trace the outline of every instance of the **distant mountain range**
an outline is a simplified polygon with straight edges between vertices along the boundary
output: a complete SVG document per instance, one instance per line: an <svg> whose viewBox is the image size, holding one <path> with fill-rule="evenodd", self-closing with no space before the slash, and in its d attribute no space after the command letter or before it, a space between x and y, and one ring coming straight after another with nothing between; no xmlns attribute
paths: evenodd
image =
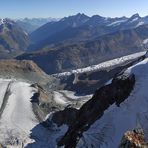
<svg viewBox="0 0 148 148"><path fill-rule="evenodd" d="M23 18L25 19L17 19L15 20L18 25L28 33L30 33L34 31L43 25L49 22L55 22L59 20L60 19L50 18L30 18L32 19L28 18Z"/></svg>
<svg viewBox="0 0 148 148"><path fill-rule="evenodd" d="M107 18L97 15L95 15L91 17L86 16L85 14L80 14L79 12L79 14L72 16L66 17L56 22L50 22L42 26L41 27L30 34L30 38L33 44L30 48L30 49L36 50L44 48L50 46L48 45L54 44L58 42L68 41L72 42L77 41L81 41L90 39L107 34L115 32L119 30L124 30L138 27L139 26L146 24L148 24L148 17L140 17L139 14L135 14L129 18L125 17L117 18Z"/></svg>
<svg viewBox="0 0 148 148"><path fill-rule="evenodd" d="M13 21L8 19L4 19L8 21L1 21L1 34L1 50L6 52L7 51L15 51L19 50L25 54L18 53L8 57L15 57L22 60L25 59L33 60L35 62L46 72L50 74L67 71L74 69L80 68L93 65L108 60L129 54L141 51L146 50L148 42L148 16L144 17L140 17L139 14L135 14L129 18L125 17L115 18L108 18L97 15L90 17L84 14L79 14L63 18L59 20L50 18L46 19L22 19ZM24 24L32 24L34 32L27 34L29 27L21 25ZM0 58L6 57L2 53Z"/></svg>
<svg viewBox="0 0 148 148"><path fill-rule="evenodd" d="M116 32L101 36L91 40L84 41L72 43L64 43L58 44L53 47L48 48L45 50L41 50L37 52L30 53L26 53L17 57L18 60L27 59L35 61L43 70L50 74L52 73L56 73L66 71L73 69L85 67L91 65L97 64L101 62L129 54L137 52L146 50L147 49L148 39L148 25L143 25L133 29L124 30L120 30Z"/></svg>
<svg viewBox="0 0 148 148"><path fill-rule="evenodd" d="M79 14L67 17L60 20L47 23L31 33L27 33L23 27L16 21L8 19L0 19L0 59L10 58L6 60L0 60L0 147L5 147L52 148L56 147L75 148L99 148L114 148L127 146L132 147L147 147L148 131L148 95L147 91L148 79L148 17L140 17L137 13L129 18L125 17L117 18L107 18L97 15L89 17L84 14ZM125 132L128 130L133 130L130 132Z"/></svg>

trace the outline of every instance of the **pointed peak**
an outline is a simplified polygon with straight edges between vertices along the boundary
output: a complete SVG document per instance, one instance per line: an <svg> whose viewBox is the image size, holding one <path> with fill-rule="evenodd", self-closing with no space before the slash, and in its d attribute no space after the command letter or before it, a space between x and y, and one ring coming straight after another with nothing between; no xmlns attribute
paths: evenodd
<svg viewBox="0 0 148 148"><path fill-rule="evenodd" d="M92 18L96 18L100 19L105 18L99 15L93 15Z"/></svg>
<svg viewBox="0 0 148 148"><path fill-rule="evenodd" d="M80 13L78 13L74 16L81 16L83 14Z"/></svg>
<svg viewBox="0 0 148 148"><path fill-rule="evenodd" d="M88 16L83 13L79 13L73 16L74 17L84 17L82 18L87 17L88 19Z"/></svg>
<svg viewBox="0 0 148 148"><path fill-rule="evenodd" d="M66 17L65 16L62 20L61 18L61 21L66 21L69 20L67 21L72 20L79 20L83 21L84 20L88 20L89 18L89 16L88 16L83 13L78 13L78 14Z"/></svg>
<svg viewBox="0 0 148 148"><path fill-rule="evenodd" d="M140 18L140 15L137 13L133 15L132 14L131 18Z"/></svg>

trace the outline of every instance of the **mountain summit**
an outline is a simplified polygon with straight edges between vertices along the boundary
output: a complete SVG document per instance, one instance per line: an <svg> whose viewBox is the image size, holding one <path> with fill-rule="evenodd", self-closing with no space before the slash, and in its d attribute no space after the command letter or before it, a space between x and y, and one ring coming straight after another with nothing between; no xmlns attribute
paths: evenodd
<svg viewBox="0 0 148 148"><path fill-rule="evenodd" d="M20 51L18 50L22 51L26 50L28 45L29 45L29 38L26 32L21 29L18 25L18 24L13 21L9 19L0 19L0 49L1 53L11 52L16 51Z"/></svg>

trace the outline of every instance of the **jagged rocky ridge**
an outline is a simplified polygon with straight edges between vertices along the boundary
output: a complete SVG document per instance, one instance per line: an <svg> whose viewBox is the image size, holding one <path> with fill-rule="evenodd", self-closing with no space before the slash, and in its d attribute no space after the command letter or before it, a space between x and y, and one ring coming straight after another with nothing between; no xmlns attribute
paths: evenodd
<svg viewBox="0 0 148 148"><path fill-rule="evenodd" d="M38 49L46 46L50 44L55 43L66 40L71 40L75 41L78 40L80 41L88 39L94 37L99 36L120 30L135 28L141 25L147 24L148 22L148 21L147 17L140 17L138 13L134 15L129 18L124 17L118 18L107 18L97 15L95 15L91 17L79 13L79 14L67 17L64 18L57 22L50 22L44 25L30 34L31 40L38 43Z"/></svg>
<svg viewBox="0 0 148 148"><path fill-rule="evenodd" d="M103 116L105 110L111 105L115 103L118 106L120 106L120 103L124 101L129 95L130 93L133 89L135 82L135 76L133 75L128 76L122 75L124 76L118 76L118 77L113 79L112 83L103 87L96 91L92 99L90 100L81 107L80 110L77 111L75 116L75 122L71 122L73 123L69 126L69 128L67 132L64 136L59 142L58 145L61 146L65 146L65 148L69 148L76 147L76 146L84 131L88 130L91 125L97 120ZM65 116L63 116L63 118L68 118Z"/></svg>
<svg viewBox="0 0 148 148"><path fill-rule="evenodd" d="M148 139L147 112L148 114L147 105L148 107L147 100L147 80L148 62L147 53L143 60L136 63L121 74L116 77L110 83L110 81L104 86L97 90L94 96L78 110L75 110L71 108L67 108L63 111L57 112L53 115L52 120L60 126L64 124L70 125L67 131L58 142L58 145L63 146L67 148L75 147L79 148L84 147L96 147L94 148L100 147L102 148L115 147L119 146L121 140L124 133L129 129L133 129L137 125L137 121L141 125L143 129L145 134L146 140ZM69 113L67 119L66 116L68 111L72 111L72 114ZM71 119L72 115L75 118Z"/></svg>

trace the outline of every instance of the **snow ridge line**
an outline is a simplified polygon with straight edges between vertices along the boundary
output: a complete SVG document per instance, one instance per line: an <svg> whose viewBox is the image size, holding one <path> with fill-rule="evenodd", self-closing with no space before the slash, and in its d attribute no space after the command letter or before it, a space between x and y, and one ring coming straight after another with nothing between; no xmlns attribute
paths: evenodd
<svg viewBox="0 0 148 148"><path fill-rule="evenodd" d="M10 87L13 82L14 81L10 81L7 86L3 100L0 110L0 119L2 115L8 101L9 97L11 94Z"/></svg>
<svg viewBox="0 0 148 148"><path fill-rule="evenodd" d="M69 102L77 102L77 100L75 100L69 97L63 92L57 92L60 93L66 100L64 101Z"/></svg>

